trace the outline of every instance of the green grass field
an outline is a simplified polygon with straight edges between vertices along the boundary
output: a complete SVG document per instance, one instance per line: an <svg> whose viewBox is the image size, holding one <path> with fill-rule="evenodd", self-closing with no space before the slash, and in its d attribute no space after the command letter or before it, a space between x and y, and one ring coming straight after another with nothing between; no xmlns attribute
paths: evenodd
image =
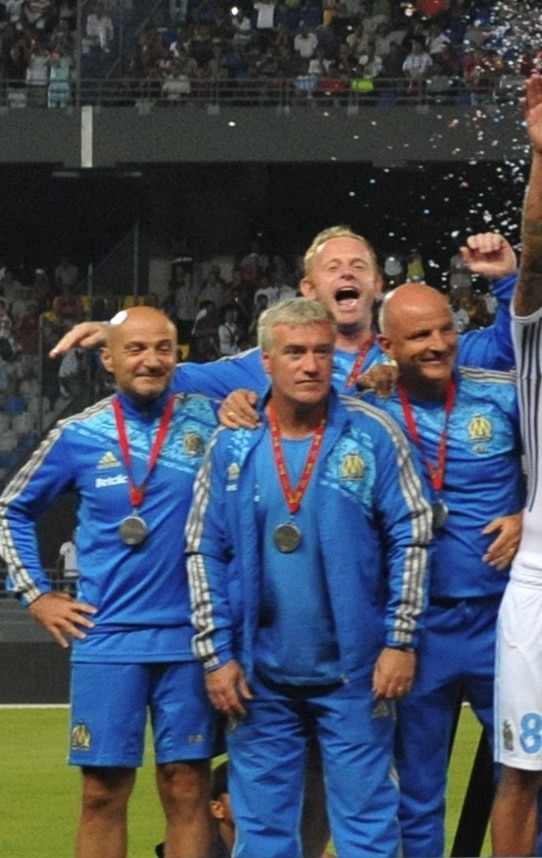
<svg viewBox="0 0 542 858"><path fill-rule="evenodd" d="M79 771L65 765L65 754L63 749L67 747L67 709L26 709L0 708L1 764L0 793L0 858L69 858L73 853L73 834L77 818L79 795ZM155 793L152 757L149 752L144 767L139 773L130 811L130 858L151 858L154 854L154 845L162 839L163 828L160 810ZM448 798L447 845L449 851L454 835L479 738L480 730L469 708L463 708L450 769ZM482 855L491 855L487 836Z"/></svg>

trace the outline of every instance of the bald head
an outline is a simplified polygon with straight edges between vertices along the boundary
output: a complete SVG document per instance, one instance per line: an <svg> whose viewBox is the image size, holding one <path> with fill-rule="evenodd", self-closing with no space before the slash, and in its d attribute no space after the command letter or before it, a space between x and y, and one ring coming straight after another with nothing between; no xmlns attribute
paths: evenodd
<svg viewBox="0 0 542 858"><path fill-rule="evenodd" d="M149 329L153 327L165 326L169 328L171 335L176 339L177 336L175 324L160 310L146 305L142 305L119 311L111 320L107 328L106 345L109 346L117 341L121 336L125 336L127 330Z"/></svg>
<svg viewBox="0 0 542 858"><path fill-rule="evenodd" d="M138 403L147 404L160 396L168 387L175 369L177 353L177 340L176 327L166 315L155 307L139 306L119 313L112 319L108 328L106 345L102 351L102 361L106 369L114 374L118 389Z"/></svg>
<svg viewBox="0 0 542 858"><path fill-rule="evenodd" d="M444 296L435 289L425 284L407 283L398 287L386 296L381 309L380 320L381 329L380 342L383 349L398 365L401 380L408 392L415 396L425 399L437 398L443 395L451 378L457 352L457 338L449 305Z"/></svg>
<svg viewBox="0 0 542 858"><path fill-rule="evenodd" d="M380 309L379 319L380 329L388 338L393 332L394 326L405 323L405 315L412 320L416 319L422 310L447 313L452 320L450 307L445 297L434 288L426 284L418 283L406 283L397 287L385 296Z"/></svg>

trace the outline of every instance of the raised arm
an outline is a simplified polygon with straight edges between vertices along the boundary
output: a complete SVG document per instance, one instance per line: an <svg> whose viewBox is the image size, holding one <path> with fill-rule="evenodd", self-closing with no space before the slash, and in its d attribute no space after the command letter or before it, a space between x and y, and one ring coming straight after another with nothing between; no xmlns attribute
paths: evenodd
<svg viewBox="0 0 542 858"><path fill-rule="evenodd" d="M500 234L493 232L489 233L479 233L468 237L464 246L459 248L464 261L468 266L471 272L489 279L498 279L514 273L517 267L517 260L515 251L508 241Z"/></svg>
<svg viewBox="0 0 542 858"><path fill-rule="evenodd" d="M522 240L523 246L519 277L514 297L514 311L519 316L528 316L540 309L542 305L542 77L538 74L534 74L525 82L526 94L523 104L525 118L532 149L532 159L529 180L524 203L522 226Z"/></svg>

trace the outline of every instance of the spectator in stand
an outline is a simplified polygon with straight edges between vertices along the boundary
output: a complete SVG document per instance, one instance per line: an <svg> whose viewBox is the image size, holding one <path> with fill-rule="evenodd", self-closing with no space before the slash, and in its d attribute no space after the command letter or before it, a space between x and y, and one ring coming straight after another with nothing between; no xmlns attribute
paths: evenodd
<svg viewBox="0 0 542 858"><path fill-rule="evenodd" d="M13 319L13 330L16 337L25 355L36 355L38 351L39 339L39 322L40 316L37 302L31 298L23 302L23 310L21 315Z"/></svg>
<svg viewBox="0 0 542 858"><path fill-rule="evenodd" d="M61 0L57 2L58 22L60 24L66 24L68 29L72 34L75 32L77 25L77 3L72 0Z"/></svg>
<svg viewBox="0 0 542 858"><path fill-rule="evenodd" d="M199 297L200 301L209 301L213 303L216 308L220 308L224 302L224 298L226 285L224 280L220 276L220 266L212 265L201 285L199 292Z"/></svg>
<svg viewBox="0 0 542 858"><path fill-rule="evenodd" d="M8 104L12 107L26 105L26 73L28 57L28 53L23 39L19 38L10 46L9 51L5 59L4 70L5 79L8 83Z"/></svg>
<svg viewBox="0 0 542 858"><path fill-rule="evenodd" d="M327 74L331 64L331 60L326 55L325 47L318 45L315 52L314 56L310 59L308 67L308 75L315 75L321 77Z"/></svg>
<svg viewBox="0 0 542 858"><path fill-rule="evenodd" d="M70 327L83 319L84 315L84 311L81 299L78 295L72 293L68 287L64 287L62 291L53 299L52 306L53 313L57 315L63 325Z"/></svg>
<svg viewBox="0 0 542 858"><path fill-rule="evenodd" d="M233 43L240 47L245 47L251 43L253 35L251 19L244 9L239 9L234 15L233 13L231 22L233 31Z"/></svg>
<svg viewBox="0 0 542 858"><path fill-rule="evenodd" d="M473 104L484 103L490 100L494 82L498 74L497 67L494 62L494 56L482 48L474 47L465 56L462 63L463 76L465 84L471 95L471 100Z"/></svg>
<svg viewBox="0 0 542 858"><path fill-rule="evenodd" d="M277 33L275 44L281 41L287 41L290 43L299 29L300 19L301 15L299 5L300 4L287 2L280 2L277 8L275 18L275 29Z"/></svg>
<svg viewBox="0 0 542 858"><path fill-rule="evenodd" d="M451 302L452 316L454 329L456 333L461 334L469 330L470 324L470 316L466 305L466 301L456 294L452 295Z"/></svg>
<svg viewBox="0 0 542 858"><path fill-rule="evenodd" d="M63 47L59 46L50 53L49 68L49 79L47 95L47 103L49 108L65 108L70 104L71 98L71 81L72 71L74 64L74 58Z"/></svg>
<svg viewBox="0 0 542 858"><path fill-rule="evenodd" d="M358 58L351 51L349 47L346 43L342 43L339 47L339 51L336 63L336 67L338 74L348 80L360 75L360 69L358 63Z"/></svg>
<svg viewBox="0 0 542 858"><path fill-rule="evenodd" d="M310 60L315 53L318 43L318 38L315 32L310 31L306 23L301 22L299 33L295 37L293 43L293 49L297 52L301 59Z"/></svg>
<svg viewBox="0 0 542 858"><path fill-rule="evenodd" d="M392 44L401 45L406 37L406 29L391 29L389 22L382 22L375 28L374 36L377 55L383 58L390 54Z"/></svg>
<svg viewBox="0 0 542 858"><path fill-rule="evenodd" d="M374 79L381 74L383 67L383 61L381 57L376 54L376 47L374 41L369 41L366 53L359 56L358 61L360 70L364 78Z"/></svg>
<svg viewBox="0 0 542 858"><path fill-rule="evenodd" d="M51 34L49 41L49 49L52 51L59 49L72 56L75 56L76 41L70 28L68 19L61 19Z"/></svg>
<svg viewBox="0 0 542 858"><path fill-rule="evenodd" d="M66 288L72 291L75 289L79 274L78 267L70 259L68 255L62 255L59 259L57 264L54 269L54 284L57 291L60 292Z"/></svg>
<svg viewBox="0 0 542 858"><path fill-rule="evenodd" d="M176 279L173 285L175 296L175 322L177 327L179 344L184 344L189 343L192 328L196 317L197 301L197 295L193 282L191 273L181 268L176 268Z"/></svg>
<svg viewBox="0 0 542 858"><path fill-rule="evenodd" d="M353 31L346 36L345 42L348 46L351 54L357 57L366 53L369 45L370 35L366 30L363 22L359 22Z"/></svg>
<svg viewBox="0 0 542 858"><path fill-rule="evenodd" d="M403 47L395 42L391 42L390 45L389 53L382 57L383 66L382 64L381 78L398 80L403 77L403 64L405 60L405 53Z"/></svg>
<svg viewBox="0 0 542 858"><path fill-rule="evenodd" d="M162 98L169 103L186 103L187 98L191 92L191 82L187 75L185 74L181 65L178 61L174 61L170 71L166 76L162 85Z"/></svg>
<svg viewBox="0 0 542 858"><path fill-rule="evenodd" d="M338 2L332 22L329 28L333 34L337 44L344 42L346 38L355 28L359 22L361 16L355 16L349 11L345 2Z"/></svg>
<svg viewBox="0 0 542 858"><path fill-rule="evenodd" d="M433 64L430 54L425 50L422 42L418 39L411 39L411 50L404 60L402 68L403 74L409 82L407 91L412 94L419 94L419 85L422 80L426 78Z"/></svg>
<svg viewBox="0 0 542 858"><path fill-rule="evenodd" d="M277 72L278 76L282 78L293 79L297 76L300 70L300 65L301 61L297 53L293 49L293 45L282 45L278 47L278 67Z"/></svg>
<svg viewBox="0 0 542 858"><path fill-rule="evenodd" d="M422 256L419 250L414 248L409 251L407 258L407 265L406 278L407 282L425 282L425 271Z"/></svg>
<svg viewBox="0 0 542 858"><path fill-rule="evenodd" d="M112 49L115 36L114 27L111 17L107 12L103 2L97 2L93 11L88 15L86 23L86 35L91 41L94 47L105 53L109 53Z"/></svg>
<svg viewBox="0 0 542 858"><path fill-rule="evenodd" d="M17 341L12 330L12 320L7 316L0 317L0 355L3 360L11 363L22 351L22 347Z"/></svg>
<svg viewBox="0 0 542 858"><path fill-rule="evenodd" d="M455 252L450 259L449 276L449 288L453 299L456 298L463 300L468 304L470 302L472 285L472 275L469 267L460 252Z"/></svg>
<svg viewBox="0 0 542 858"><path fill-rule="evenodd" d="M256 347L258 343L258 339L257 335L258 329L258 322L261 315L269 306L268 296L265 292L261 291L256 293L252 316L247 334L250 345Z"/></svg>
<svg viewBox="0 0 542 858"><path fill-rule="evenodd" d="M254 4L254 8L256 15L256 28L259 46L261 50L265 49L273 40L273 34L275 23L275 18L276 0L255 0Z"/></svg>
<svg viewBox="0 0 542 858"><path fill-rule="evenodd" d="M199 305L191 335L190 352L190 360L200 363L215 360L221 356L219 345L218 326L218 321L216 307L213 301L209 300L202 300Z"/></svg>
<svg viewBox="0 0 542 858"><path fill-rule="evenodd" d="M259 285L254 294L253 306L255 306L258 298L262 294L267 297L267 306L271 306L278 302L278 286L271 282L270 278L267 272L261 273Z"/></svg>
<svg viewBox="0 0 542 858"><path fill-rule="evenodd" d="M443 48L451 45L451 39L444 31L437 21L432 21L430 22L425 42L425 47L432 57L440 54Z"/></svg>
<svg viewBox="0 0 542 858"><path fill-rule="evenodd" d="M23 30L23 24L22 17L24 0L6 0L5 4L6 11L8 15L8 19L11 26L16 30Z"/></svg>
<svg viewBox="0 0 542 858"><path fill-rule="evenodd" d="M253 302L253 291L252 284L245 280L241 266L235 266L232 271L232 280L226 287L224 295L224 305L234 303L239 312L244 324L246 325L251 316L251 310Z"/></svg>
<svg viewBox="0 0 542 858"><path fill-rule="evenodd" d="M436 73L447 76L450 78L460 78L462 73L461 62L454 47L451 43L443 45L439 53L432 55L433 63Z"/></svg>
<svg viewBox="0 0 542 858"><path fill-rule="evenodd" d="M180 46L177 52L177 61L184 75L190 80L197 74L198 64L194 57L190 55L189 51L186 47Z"/></svg>
<svg viewBox="0 0 542 858"><path fill-rule="evenodd" d="M225 306L224 311L223 322L218 326L219 348L221 356L231 356L240 353L240 344L242 337L242 330L238 323L238 314L236 304Z"/></svg>
<svg viewBox="0 0 542 858"><path fill-rule="evenodd" d="M58 383L60 395L65 399L69 399L80 395L83 391L86 380L88 363L86 354L83 349L74 348L69 351L62 358L58 371Z"/></svg>
<svg viewBox="0 0 542 858"><path fill-rule="evenodd" d="M267 256L261 252L260 242L259 239L253 239L250 243L250 248L248 253L241 259L240 266L242 278L250 287L253 295L262 273L266 270L269 261Z"/></svg>
<svg viewBox="0 0 542 858"><path fill-rule="evenodd" d="M151 70L155 68L158 62L168 55L168 51L163 45L161 36L156 27L147 27L139 37L136 49L136 69L140 73L140 77L146 76Z"/></svg>
<svg viewBox="0 0 542 858"><path fill-rule="evenodd" d="M27 62L26 73L27 101L29 106L45 106L47 102L47 88L49 77L49 54L42 40L39 36L34 36L32 40Z"/></svg>
<svg viewBox="0 0 542 858"><path fill-rule="evenodd" d="M169 45L168 49L175 59L179 58L181 50L184 50L188 52L190 45L190 39L187 33L185 26L180 26L177 30L175 36ZM158 32L157 28L152 28L156 34ZM162 46L164 42L161 40Z"/></svg>
<svg viewBox="0 0 542 858"><path fill-rule="evenodd" d="M39 34L43 34L50 31L56 19L56 5L48 0L24 0L22 7L22 23L32 31Z"/></svg>
<svg viewBox="0 0 542 858"><path fill-rule="evenodd" d="M26 293L27 291L21 281L16 278L12 270L7 267L4 272L4 275L0 281L0 290L7 303L9 311L10 311L12 304L19 299L24 299L27 297Z"/></svg>
<svg viewBox="0 0 542 858"><path fill-rule="evenodd" d="M60 590L69 594L75 598L76 595L78 573L77 564L77 553L75 543L75 532L73 532L68 540L64 541L60 546L57 561L57 571L59 576Z"/></svg>

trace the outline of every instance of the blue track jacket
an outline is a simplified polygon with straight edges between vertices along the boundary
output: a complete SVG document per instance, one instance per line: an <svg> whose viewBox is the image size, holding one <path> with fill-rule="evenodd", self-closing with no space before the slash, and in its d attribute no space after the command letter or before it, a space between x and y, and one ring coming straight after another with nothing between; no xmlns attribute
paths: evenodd
<svg viewBox="0 0 542 858"><path fill-rule="evenodd" d="M307 537L319 540L337 638L341 673L338 682L372 670L381 647L416 644L418 620L426 602L427 547L431 538L431 512L412 464L406 440L394 421L381 411L356 400L332 394L323 443L313 476L320 500L314 511L314 533ZM194 650L208 670L216 669L236 657L250 680L253 670L253 646L259 619L259 543L272 535L259 530L257 508L260 482L266 475L255 473L253 452L269 430L264 414L264 428L253 430L217 430L194 486L194 503L187 525L188 567L195 629Z"/></svg>

